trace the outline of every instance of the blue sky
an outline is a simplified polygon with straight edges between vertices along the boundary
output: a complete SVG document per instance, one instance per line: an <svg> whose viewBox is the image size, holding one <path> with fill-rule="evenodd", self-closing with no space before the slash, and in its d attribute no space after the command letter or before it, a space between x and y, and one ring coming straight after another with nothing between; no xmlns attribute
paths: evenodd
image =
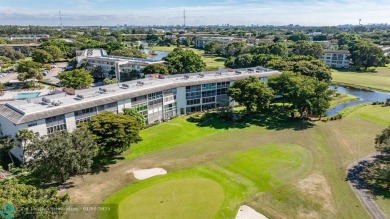
<svg viewBox="0 0 390 219"><path fill-rule="evenodd" d="M356 24L360 18L364 24L371 23L390 23L390 7L389 0L285 0L184 0L62 0L0 0L0 25L10 24L27 25L60 25L58 11L61 10L64 25L114 25L118 24L141 25L174 25L183 23L182 14L186 9L187 25L230 24L232 25L241 24L247 25L254 24L264 25L268 24L277 25L294 24L307 25L323 25Z"/></svg>

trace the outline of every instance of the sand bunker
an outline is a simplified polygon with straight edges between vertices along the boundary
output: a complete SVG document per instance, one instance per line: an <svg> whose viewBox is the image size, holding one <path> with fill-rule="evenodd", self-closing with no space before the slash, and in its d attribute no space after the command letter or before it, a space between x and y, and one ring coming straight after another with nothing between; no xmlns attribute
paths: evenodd
<svg viewBox="0 0 390 219"><path fill-rule="evenodd" d="M154 176L167 174L167 172L165 169L159 168L153 168L149 169L133 169L129 171L126 172L129 173L133 173L134 177L139 180L143 180Z"/></svg>
<svg viewBox="0 0 390 219"><path fill-rule="evenodd" d="M236 216L236 219L268 219L268 218L261 214L256 211L250 207L246 205L242 205L239 209Z"/></svg>

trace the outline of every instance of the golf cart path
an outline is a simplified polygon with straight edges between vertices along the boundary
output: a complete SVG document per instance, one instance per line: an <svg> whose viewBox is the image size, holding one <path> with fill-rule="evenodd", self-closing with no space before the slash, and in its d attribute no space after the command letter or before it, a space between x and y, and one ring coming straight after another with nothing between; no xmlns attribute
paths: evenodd
<svg viewBox="0 0 390 219"><path fill-rule="evenodd" d="M369 191L365 189L357 188L357 186L355 182L353 182L349 179L348 178L348 183L360 201L364 206L366 210L373 219L385 219L387 218L385 214L381 211L369 193ZM370 161L375 159L374 156L379 154L377 153L372 153L358 160L351 164L347 167L347 173L348 175L348 170L357 165L358 165L359 162L364 161Z"/></svg>

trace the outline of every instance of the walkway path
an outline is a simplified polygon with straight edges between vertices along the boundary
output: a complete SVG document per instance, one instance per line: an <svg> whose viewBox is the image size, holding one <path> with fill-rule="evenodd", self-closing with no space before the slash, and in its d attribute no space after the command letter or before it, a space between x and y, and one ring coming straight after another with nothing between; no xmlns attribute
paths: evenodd
<svg viewBox="0 0 390 219"><path fill-rule="evenodd" d="M378 155L378 153L374 153L364 157L357 161L351 164L347 167L348 181L349 184L356 195L367 211L373 219L385 219L387 218L385 214L381 211L375 202L372 198L367 189L362 188L360 182L357 177L354 173L349 171L354 167L358 167L354 169L360 170L358 169L363 167L359 165L361 162L374 160L376 155Z"/></svg>

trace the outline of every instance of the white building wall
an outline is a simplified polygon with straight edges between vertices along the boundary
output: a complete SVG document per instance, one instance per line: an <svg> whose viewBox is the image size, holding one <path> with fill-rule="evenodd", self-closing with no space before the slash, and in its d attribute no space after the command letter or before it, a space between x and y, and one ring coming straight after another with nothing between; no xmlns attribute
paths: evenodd
<svg viewBox="0 0 390 219"><path fill-rule="evenodd" d="M77 128L76 124L75 115L74 117L74 112L69 113L65 114L65 120L66 126L68 131L70 132Z"/></svg>
<svg viewBox="0 0 390 219"><path fill-rule="evenodd" d="M125 99L127 100L119 101L118 104L118 112L121 113L123 112L123 108L131 108L131 99Z"/></svg>
<svg viewBox="0 0 390 219"><path fill-rule="evenodd" d="M1 126L2 136L10 136L16 140L15 137L16 134L19 130L24 129L32 130L35 134L43 135L47 135L47 131L46 126L45 119L40 120L27 123L18 125L13 124L13 123L1 116L0 117L0 122ZM10 151L14 156L16 158L20 161L22 161L22 155L23 151L22 146L18 144ZM27 126L30 124L36 124L36 125L29 127Z"/></svg>
<svg viewBox="0 0 390 219"><path fill-rule="evenodd" d="M177 114L179 115L186 114L186 106L187 108L186 101L186 88L184 87L178 87L177 90L176 98L177 104Z"/></svg>

